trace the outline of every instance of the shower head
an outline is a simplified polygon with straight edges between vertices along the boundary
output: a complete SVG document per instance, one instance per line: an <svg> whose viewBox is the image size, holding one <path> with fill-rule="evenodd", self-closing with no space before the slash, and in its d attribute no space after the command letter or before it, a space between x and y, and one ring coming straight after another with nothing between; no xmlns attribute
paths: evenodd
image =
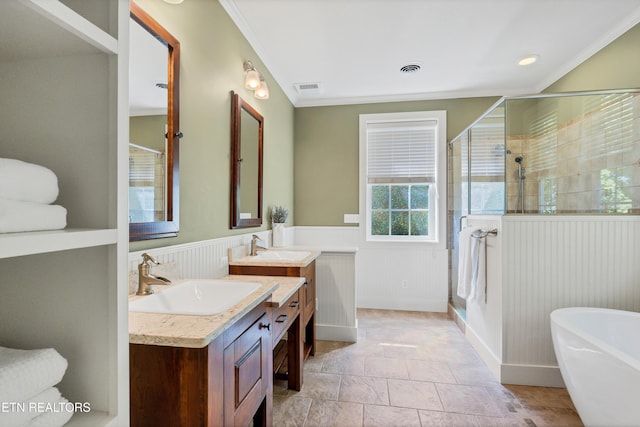
<svg viewBox="0 0 640 427"><path fill-rule="evenodd" d="M516 163L521 164L523 160L523 157L521 156L516 156L518 157L514 157L516 158L514 159Z"/></svg>

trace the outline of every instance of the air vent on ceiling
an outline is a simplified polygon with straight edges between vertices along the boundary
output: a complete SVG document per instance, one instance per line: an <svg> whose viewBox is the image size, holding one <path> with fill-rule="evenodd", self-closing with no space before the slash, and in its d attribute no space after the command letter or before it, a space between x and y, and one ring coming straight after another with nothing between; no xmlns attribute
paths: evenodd
<svg viewBox="0 0 640 427"><path fill-rule="evenodd" d="M421 65L417 63L410 63L400 68L401 73L413 73L417 72L421 69Z"/></svg>
<svg viewBox="0 0 640 427"><path fill-rule="evenodd" d="M313 83L298 83L294 84L295 88L300 95L310 95L319 94L320 92L320 83L316 82L311 82Z"/></svg>

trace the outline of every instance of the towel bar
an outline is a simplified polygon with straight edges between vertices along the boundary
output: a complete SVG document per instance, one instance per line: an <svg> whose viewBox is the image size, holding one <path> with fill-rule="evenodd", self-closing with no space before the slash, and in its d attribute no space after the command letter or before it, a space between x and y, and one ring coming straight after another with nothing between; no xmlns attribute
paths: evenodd
<svg viewBox="0 0 640 427"><path fill-rule="evenodd" d="M471 236L478 239L482 239L485 238L489 235L491 235L496 236L498 233L498 229L496 228L489 230L480 230L479 229L480 233L479 235L473 235Z"/></svg>

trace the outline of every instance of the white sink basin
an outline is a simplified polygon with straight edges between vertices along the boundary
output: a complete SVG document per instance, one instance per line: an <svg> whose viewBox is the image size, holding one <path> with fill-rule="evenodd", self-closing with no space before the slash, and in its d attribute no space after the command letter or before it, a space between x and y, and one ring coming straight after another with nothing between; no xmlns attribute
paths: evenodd
<svg viewBox="0 0 640 427"><path fill-rule="evenodd" d="M208 279L193 279L171 286L165 290L159 289L156 293L133 300L129 304L129 311L166 314L203 315L212 315L220 313L228 309L256 290L261 286L259 283Z"/></svg>
<svg viewBox="0 0 640 427"><path fill-rule="evenodd" d="M300 261L308 257L311 253L307 251L297 251L275 250L268 250L266 251L259 251L256 256L250 256L249 259L254 260L282 261Z"/></svg>

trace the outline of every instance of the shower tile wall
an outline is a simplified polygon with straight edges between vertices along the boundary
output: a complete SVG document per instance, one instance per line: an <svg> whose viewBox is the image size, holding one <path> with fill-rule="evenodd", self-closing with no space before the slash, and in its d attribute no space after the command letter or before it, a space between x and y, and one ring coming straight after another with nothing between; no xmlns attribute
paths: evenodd
<svg viewBox="0 0 640 427"><path fill-rule="evenodd" d="M523 119L520 131L510 131L507 137L507 149L512 153L506 158L507 213L515 213L518 195L518 182L517 165L513 160L518 154L524 157L523 164L526 170L525 189L526 198L525 211L531 213L575 213L640 214L640 94L614 94L610 95L571 97L564 99L520 100L508 101L508 122L516 118L511 112L535 111L535 119Z"/></svg>

